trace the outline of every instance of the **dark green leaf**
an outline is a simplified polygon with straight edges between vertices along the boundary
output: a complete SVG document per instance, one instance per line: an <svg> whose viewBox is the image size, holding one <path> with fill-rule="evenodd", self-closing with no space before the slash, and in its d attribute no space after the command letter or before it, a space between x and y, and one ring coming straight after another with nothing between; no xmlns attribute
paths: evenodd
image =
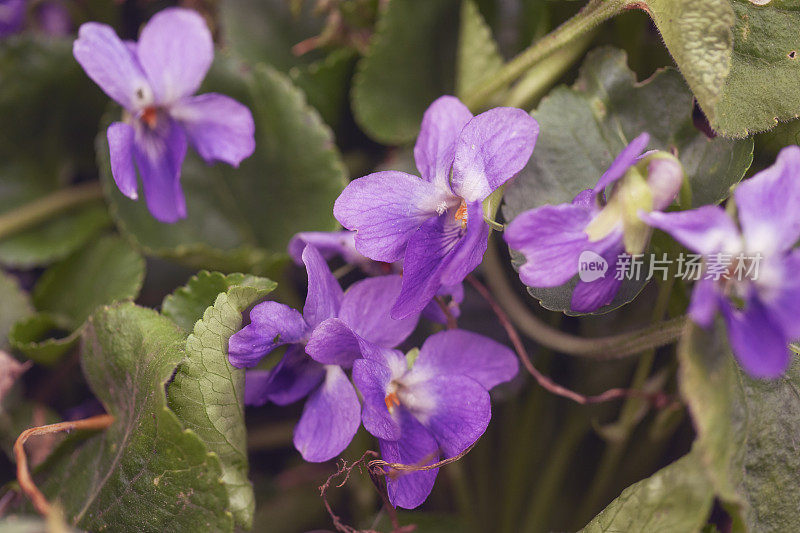
<svg viewBox="0 0 800 533"><path fill-rule="evenodd" d="M719 202L729 194L730 187L739 182L752 162L753 140L735 141L719 138L709 139L693 126L691 93L677 72L670 69L660 71L645 82L637 83L635 75L627 66L624 51L606 48L590 53L573 88L558 87L549 94L532 114L540 124L540 134L532 158L526 167L505 190L503 214L509 221L522 212L542 205L570 202L577 193L594 185L616 156L633 138L645 131L651 134L650 148L673 151L680 159L692 189L693 206ZM556 289L528 289L547 309L567 311L576 279ZM638 294L644 282L625 282L613 303L600 311L606 311L627 303Z"/></svg>
<svg viewBox="0 0 800 533"><path fill-rule="evenodd" d="M714 129L725 136L742 137L774 127L778 122L797 118L800 113L800 88L797 82L800 72L800 4L795 0L773 0L761 6L750 0L646 0L644 3L662 34L665 42L709 118Z"/></svg>
<svg viewBox="0 0 800 533"><path fill-rule="evenodd" d="M73 57L71 39L39 39L26 34L4 40L0 53L0 131L6 132L0 141L0 213L4 213L51 193L70 182L76 174L93 172L93 142L105 97L84 73ZM16 235L0 241L0 264L24 268L48 263L64 257L82 245L108 222L100 206L81 211L68 213Z"/></svg>
<svg viewBox="0 0 800 533"><path fill-rule="evenodd" d="M0 241L0 263L15 268L28 268L62 259L96 236L111 223L105 205L98 204L87 208L65 214Z"/></svg>
<svg viewBox="0 0 800 533"><path fill-rule="evenodd" d="M178 418L167 406L165 388L184 355L185 334L168 319L153 311L128 303L99 309L89 321L83 335L83 370L90 387L115 420L110 427L80 443L75 439L67 441L42 468L35 481L49 500L61 506L70 524L92 531L233 531L233 520L223 482L220 460L193 431L183 428Z"/></svg>
<svg viewBox="0 0 800 533"><path fill-rule="evenodd" d="M6 349L9 345L8 339L11 328L18 321L32 314L34 310L28 294L21 289L16 279L4 273L0 272L0 349Z"/></svg>
<svg viewBox="0 0 800 533"><path fill-rule="evenodd" d="M289 72L293 82L304 91L309 102L320 114L327 124L334 128L339 124L348 104L347 100L349 81L352 75L357 55L354 51L346 49L340 49L332 52L323 59L313 63L292 68Z"/></svg>
<svg viewBox="0 0 800 533"><path fill-rule="evenodd" d="M418 132L423 113L430 103L442 94L450 93L453 89L452 81L454 73L446 68L454 63L455 45L455 28L453 22L458 20L456 0L421 1L415 0L391 0L380 17L367 54L360 61L352 92L353 111L360 126L375 140L388 144L402 144L413 140Z"/></svg>
<svg viewBox="0 0 800 533"><path fill-rule="evenodd" d="M253 110L256 126L256 152L236 169L221 163L209 166L190 150L182 170L182 182L187 201L188 218L175 224L162 224L151 216L143 201L132 201L119 194L110 174L106 136L102 132L97 139L99 163L114 215L122 231L130 235L146 252L176 259L195 268L211 268L223 271L246 271L260 274L270 272L284 256L290 236L299 231L334 230L337 226L332 214L333 202L344 186L346 171L329 129L322 122L316 112L307 105L301 92L285 76L268 66L260 65L248 74L238 62L219 56L203 90L229 94L246 103Z"/></svg>
<svg viewBox="0 0 800 533"><path fill-rule="evenodd" d="M33 301L37 310L53 314L64 319L66 324L73 329L79 327L98 306L118 301L136 298L144 280L145 264L143 258L121 239L114 236L104 236L46 271L36 285L33 292Z"/></svg>
<svg viewBox="0 0 800 533"><path fill-rule="evenodd" d="M626 532L631 533L671 532L697 532L703 527L710 512L714 497L713 488L705 473L697 453L694 451L645 479L627 488L583 529L584 533Z"/></svg>
<svg viewBox="0 0 800 533"><path fill-rule="evenodd" d="M33 302L39 313L17 323L11 332L11 345L39 364L54 364L78 340L78 329L98 306L135 298L139 293L144 279L145 267L144 259L123 240L115 236L104 236L46 270L33 290ZM52 337L57 330L65 335Z"/></svg>
<svg viewBox="0 0 800 533"><path fill-rule="evenodd" d="M751 531L793 531L800 520L800 511L796 497L800 475L800 451L796 444L800 439L800 363L795 356L786 374L777 380L756 380L749 377L741 370L730 350L724 328L721 323L712 331L706 331L696 326L690 325L679 347L680 376L680 390L689 407L697 433L696 449L713 483L716 493L733 515L736 522L742 521Z"/></svg>
<svg viewBox="0 0 800 533"><path fill-rule="evenodd" d="M484 79L491 76L503 66L503 59L498 50L497 44L492 35L491 29L486 23L474 0L463 0L461 5L460 28L457 57L456 94L460 97L466 95Z"/></svg>
<svg viewBox="0 0 800 533"><path fill-rule="evenodd" d="M71 328L67 320L48 313L37 313L33 315L20 320L14 325L9 334L9 339L13 348L22 353L28 358L41 365L52 365L59 361L62 356L74 346L78 340L80 334L79 330Z"/></svg>
<svg viewBox="0 0 800 533"><path fill-rule="evenodd" d="M231 509L238 525L249 528L252 524L254 508L253 490L248 478L248 466L243 398L244 388L244 370L232 367L228 360L228 341L231 335L242 327L242 311L273 290L276 284L268 279L238 274L224 275L217 273L201 272L185 286L166 299L163 305L164 314L174 320L185 329L192 332L186 342L186 357L178 367L174 380L168 388L169 406L187 428L195 432L221 460L223 471L223 481L228 491Z"/></svg>
<svg viewBox="0 0 800 533"><path fill-rule="evenodd" d="M309 6L301 16L294 16L286 0L227 0L219 4L222 36L224 43L241 57L253 64L261 62L267 63L284 72L299 64L307 64L318 57L314 54L298 57L292 51L292 47L304 40L318 34L322 29L322 16L311 16ZM305 2L308 7L312 2Z"/></svg>

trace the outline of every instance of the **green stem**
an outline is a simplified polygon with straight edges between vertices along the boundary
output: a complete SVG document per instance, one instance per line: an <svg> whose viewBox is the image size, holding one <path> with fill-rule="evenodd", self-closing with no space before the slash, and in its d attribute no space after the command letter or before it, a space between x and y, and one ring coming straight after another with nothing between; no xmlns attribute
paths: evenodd
<svg viewBox="0 0 800 533"><path fill-rule="evenodd" d="M655 324L632 332L603 337L585 338L574 336L552 327L537 317L531 312L526 303L521 300L509 282L503 269L497 249L494 242L490 242L482 264L487 282L495 298L520 331L543 346L565 354L601 360L620 359L672 343L680 337L685 326L686 318L680 317Z"/></svg>
<svg viewBox="0 0 800 533"><path fill-rule="evenodd" d="M504 99L504 105L526 109L532 108L580 57L588 47L597 32L593 30L581 36L544 59L532 68L510 91Z"/></svg>
<svg viewBox="0 0 800 533"><path fill-rule="evenodd" d="M604 451L592 484L582 505L581 515L585 522L593 516L602 499L607 492L618 471L620 462L625 455L631 435L639 420L638 414L642 406L642 400L638 398L628 397L622 406L618 420L616 424L621 429L619 439L608 443ZM675 279L671 267L666 278L661 284L655 304L652 319L656 323L662 320L667 310ZM644 385L652 369L656 354L654 348L644 352L638 362L630 387L634 390L640 390Z"/></svg>
<svg viewBox="0 0 800 533"><path fill-rule="evenodd" d="M494 95L524 74L529 69L557 50L591 30L603 22L622 12L633 0L590 0L588 4L578 13L546 36L536 42L509 62L464 98L464 103L473 110L481 107Z"/></svg>
<svg viewBox="0 0 800 533"><path fill-rule="evenodd" d="M0 215L0 240L48 220L62 213L84 204L98 200L102 198L102 190L100 185L97 181L59 190Z"/></svg>
<svg viewBox="0 0 800 533"><path fill-rule="evenodd" d="M574 460L574 453L589 429L585 413L578 409L573 409L557 440L554 445L545 469L531 495L527 514L522 531L534 533L547 530L547 522L564 481L567 469Z"/></svg>

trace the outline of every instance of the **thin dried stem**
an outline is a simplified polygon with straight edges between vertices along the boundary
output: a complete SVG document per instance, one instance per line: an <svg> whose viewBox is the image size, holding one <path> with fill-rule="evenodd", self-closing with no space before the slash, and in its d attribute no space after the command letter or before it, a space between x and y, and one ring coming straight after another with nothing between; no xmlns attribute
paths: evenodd
<svg viewBox="0 0 800 533"><path fill-rule="evenodd" d="M488 288L471 275L466 279L487 302L505 330L515 349L521 362L528 372L532 375L539 385L554 394L571 400L581 405L599 403L626 397L640 397L648 400L658 408L666 406L670 401L670 397L662 393L648 393L643 391L617 388L611 389L594 396L585 396L560 385L538 371L532 363L520 337L504 310L494 299Z"/></svg>
<svg viewBox="0 0 800 533"><path fill-rule="evenodd" d="M436 296L434 300L442 311L446 318L446 325L447 329L457 329L457 320L444 300L441 296Z"/></svg>
<svg viewBox="0 0 800 533"><path fill-rule="evenodd" d="M109 427L114 420L113 416L104 414L85 419L42 426L27 429L19 436L14 445L14 453L17 463L17 477L21 490L31 501L38 512L44 516L49 516L53 508L44 495L35 484L30 473L24 447L29 437L76 430L100 430Z"/></svg>
<svg viewBox="0 0 800 533"><path fill-rule="evenodd" d="M341 518L334 512L327 498L327 492L337 478L344 476L343 480L334 486L340 488L346 484L349 479L353 469L361 467L368 456L378 457L377 451L367 450L359 459L350 464L343 460L335 473L328 477L326 481L319 488L321 497L324 505L331 519L336 530L342 533L379 533L373 530L359 530L342 522Z"/></svg>
<svg viewBox="0 0 800 533"><path fill-rule="evenodd" d="M368 465L370 469L377 469L387 476L396 476L396 472L408 472L425 471L439 468L446 465L453 463L459 460L469 453L477 443L477 439L473 444L459 454L431 464L427 464L427 458L417 464L412 465L399 463L390 463L380 459L372 460ZM387 471L383 469L390 469Z"/></svg>

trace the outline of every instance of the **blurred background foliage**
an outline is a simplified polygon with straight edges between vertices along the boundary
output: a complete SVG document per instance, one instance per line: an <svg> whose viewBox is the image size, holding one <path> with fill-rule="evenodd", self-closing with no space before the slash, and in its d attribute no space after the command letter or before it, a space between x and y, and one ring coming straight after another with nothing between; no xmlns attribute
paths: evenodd
<svg viewBox="0 0 800 533"><path fill-rule="evenodd" d="M162 300L200 269L266 275L279 283L272 296L288 303L302 301L303 274L290 265L284 252L290 236L299 231L336 229L331 204L347 181L378 168L414 169L409 153L425 107L440 94L464 95L509 59L574 15L584 3L562 0L187 0L179 3L205 15L220 48L204 88L232 95L252 108L256 123L257 152L237 170L221 165L207 167L193 154L182 167L189 219L167 227L150 218L142 201L135 204L119 194L110 178L104 126L119 113L83 73L71 55L72 32L84 21L97 20L111 24L123 38L134 39L142 23L172 2L141 0L47 0L60 2L70 15L67 35L49 35L37 20L37 2L31 2L23 32L0 41L0 333L0 345L36 363L1 400L0 444L7 453L20 431L28 426L103 412L82 373L77 339L97 306L130 299L143 306L160 308ZM581 529L625 489L688 453L696 434L683 404L654 410L639 398L585 407L550 395L522 375L495 393L492 425L465 459L443 469L431 497L420 510L401 513L401 522L417 524L420 531L462 531L531 532ZM332 527L317 489L335 469L334 463L305 464L291 445L292 429L302 406L267 406L246 411L246 448L255 495L253 531L294 532ZM602 46L621 49L634 78L642 83L674 63L649 15L632 8L573 43L502 97L532 111L554 86L574 84L584 59L587 74L598 68L604 56L587 52ZM558 382L588 395L631 385L677 393L675 349L668 347L631 360L595 361L560 355L528 342L537 367ZM524 298L527 311L568 332L590 337L649 324L658 288L647 285L637 300L608 314L577 319L543 309L534 298ZM680 131L664 134L664 146L705 139L710 126L675 72L656 76L675 80L677 86L648 102L646 125L657 129L680 99ZM345 486L330 493L331 504L344 521L362 528L389 527L369 478L356 472ZM57 190L85 187L87 201L53 218L33 221L20 230L10 222L19 207L46 200ZM794 120L756 137L752 173L770 163L780 147L800 141L800 122ZM468 290L459 326L507 341L484 301ZM708 201L719 201L749 167L752 141L714 140L722 151L739 154L723 174L728 181ZM525 295L502 246L492 241L488 267L521 295ZM695 512L710 530L729 531L730 514L709 496ZM580 138L581 124L564 122L543 104L537 112L542 125ZM351 462L376 445L362 429L343 456ZM214 303L214 296L250 282L216 279L199 309ZM687 301L687 288L676 285L666 313L675 316ZM0 455L0 484L14 484L13 457ZM57 443L44 439L29 453L40 462ZM544 134L536 150L570 150ZM660 477L693 469L690 454ZM19 502L0 498L0 513L18 508ZM23 524L0 523L0 531L19 531ZM244 310L252 301L228 292ZM430 331L420 330L409 345L419 344ZM610 155L622 146L607 138ZM509 201L506 217L520 211ZM701 168L698 180L716 170Z"/></svg>

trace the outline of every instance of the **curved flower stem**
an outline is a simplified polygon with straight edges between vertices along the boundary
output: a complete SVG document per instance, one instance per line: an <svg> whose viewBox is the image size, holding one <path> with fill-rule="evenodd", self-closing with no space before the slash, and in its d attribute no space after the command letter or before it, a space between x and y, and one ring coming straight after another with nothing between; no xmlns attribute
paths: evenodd
<svg viewBox="0 0 800 533"><path fill-rule="evenodd" d="M14 444L14 453L17 463L17 477L21 490L31 501L38 512L46 517L51 513L52 507L44 495L35 484L29 470L24 446L29 437L75 430L98 430L108 428L115 418L107 413L81 420L65 422L26 429L19 437Z"/></svg>
<svg viewBox="0 0 800 533"><path fill-rule="evenodd" d="M550 326L531 313L526 304L521 301L505 276L496 247L491 242L482 261L486 280L494 296L516 325L524 334L542 345L561 353L600 360L620 359L671 343L678 339L682 333L686 322L686 317L680 317L669 320L631 332L604 337L586 338L570 335Z"/></svg>
<svg viewBox="0 0 800 533"><path fill-rule="evenodd" d="M489 304L508 335L524 367L532 375L539 385L554 394L571 400L581 405L599 403L616 399L634 396L649 400L658 407L664 406L669 403L669 398L662 393L652 394L643 391L617 388L608 390L598 395L592 396L585 396L560 385L538 371L532 363L519 335L506 314L500 306L493 298L488 288L478 281L474 276L470 275L466 279Z"/></svg>
<svg viewBox="0 0 800 533"><path fill-rule="evenodd" d="M484 105L491 97L524 74L529 69L557 50L591 30L603 22L620 13L633 4L634 0L590 0L583 9L549 34L536 42L509 62L464 98L464 103L471 109L475 110Z"/></svg>
<svg viewBox="0 0 800 533"><path fill-rule="evenodd" d="M48 195L0 215L0 240L20 231L24 230L50 219L55 216L76 207L102 198L102 190L99 182L90 182L71 187L58 190Z"/></svg>

